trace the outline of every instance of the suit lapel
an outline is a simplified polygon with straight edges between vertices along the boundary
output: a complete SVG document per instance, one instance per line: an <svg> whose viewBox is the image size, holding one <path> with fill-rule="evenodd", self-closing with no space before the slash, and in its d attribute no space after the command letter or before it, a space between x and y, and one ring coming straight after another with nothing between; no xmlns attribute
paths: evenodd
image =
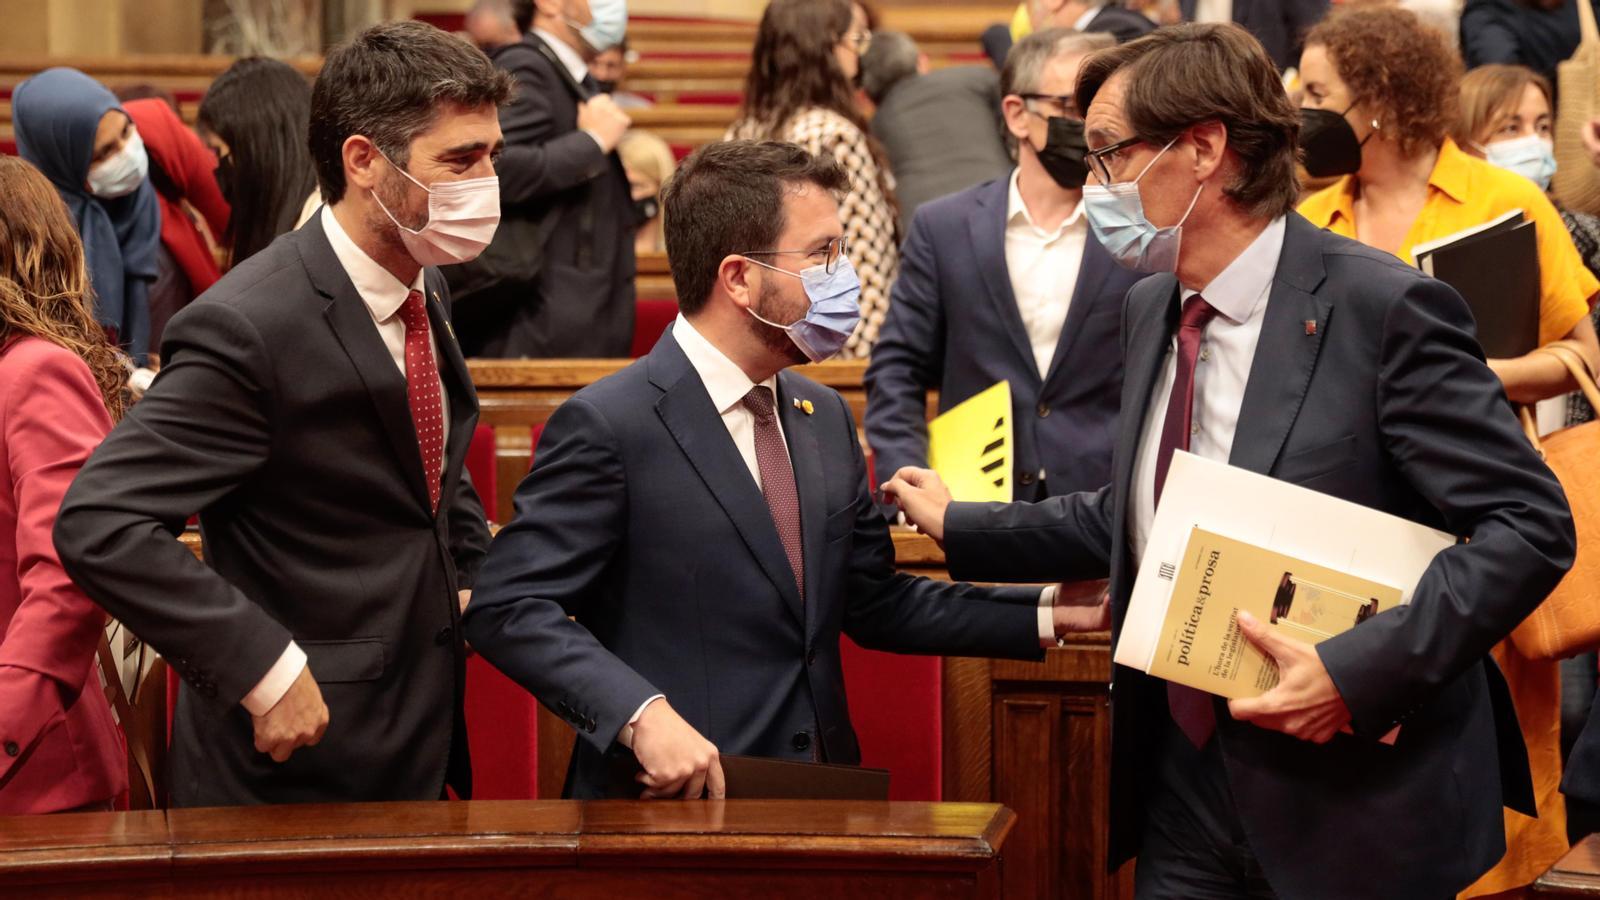
<svg viewBox="0 0 1600 900"><path fill-rule="evenodd" d="M1133 491L1132 480L1146 416L1150 413L1151 394L1157 382L1178 320L1177 280L1169 274L1139 282L1131 291L1127 307L1129 335L1118 439L1114 453L1113 489L1115 493L1114 539L1120 542L1125 534Z"/></svg>
<svg viewBox="0 0 1600 900"><path fill-rule="evenodd" d="M780 374L778 380L778 412L789 452L800 503L806 590L804 613L807 635L813 634L818 612L819 584L823 582L822 573L826 508L824 477L813 422L813 416L794 406L795 399L816 404L818 399L805 396L795 377L786 371Z"/></svg>
<svg viewBox="0 0 1600 900"><path fill-rule="evenodd" d="M439 353L441 381L449 399L450 432L447 440L445 476L446 483L450 482L449 473L460 471L472 439L478 411L478 404L473 384L440 297L438 288L424 283L428 291L427 305L432 333ZM439 509L445 510L446 502L442 498Z"/></svg>
<svg viewBox="0 0 1600 900"><path fill-rule="evenodd" d="M701 381L669 331L649 354L650 380L665 392L655 406L659 417L706 486L733 523L740 536L799 622L805 625L802 603L783 545L764 498Z"/></svg>
<svg viewBox="0 0 1600 900"><path fill-rule="evenodd" d="M1229 464L1268 475L1302 406L1331 312L1331 303L1314 295L1325 274L1317 239L1321 233L1298 215L1290 213L1283 250L1264 314L1262 329L1248 379Z"/></svg>
<svg viewBox="0 0 1600 900"><path fill-rule="evenodd" d="M998 179L969 213L968 226L980 272L995 313L1021 359L1027 363L1023 370L1037 374L1037 364L1018 309L1005 260L1005 232L1010 179Z"/></svg>
<svg viewBox="0 0 1600 900"><path fill-rule="evenodd" d="M1092 307L1101 300L1100 292L1115 263L1090 232L1086 237L1078 276L1066 318L1044 382L1048 386L1056 376L1083 329L1083 324L1093 311ZM1105 298L1119 302L1122 298Z"/></svg>
<svg viewBox="0 0 1600 900"><path fill-rule="evenodd" d="M365 387L414 497L425 511L431 507L404 378L374 325L371 314L335 255L322 228L320 216L315 216L301 230L299 246L303 261L317 291L329 300L324 316Z"/></svg>

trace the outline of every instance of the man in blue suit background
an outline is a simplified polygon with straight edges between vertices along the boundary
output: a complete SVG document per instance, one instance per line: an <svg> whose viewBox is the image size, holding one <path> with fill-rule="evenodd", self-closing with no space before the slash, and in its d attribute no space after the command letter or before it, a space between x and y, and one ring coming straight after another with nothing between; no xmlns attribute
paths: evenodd
<svg viewBox="0 0 1600 900"><path fill-rule="evenodd" d="M531 471L517 490L515 520L495 539L464 619L470 645L570 722L580 733L565 790L573 798L723 796L719 753L855 764L861 756L848 713L840 660L841 632L863 646L894 651L1035 659L1070 626L1104 627L1104 607L1051 607L1051 587L982 589L896 574L889 528L871 501L861 447L849 408L838 394L785 368L837 353L859 319L859 285L844 250L836 197L849 186L842 168L788 143L726 142L701 148L682 164L664 193L665 236L682 314L645 359L576 393L547 423Z"/></svg>
<svg viewBox="0 0 1600 900"><path fill-rule="evenodd" d="M1122 383L1118 335L1123 297L1138 276L1117 266L1090 233L1080 205L1085 172L1082 122L1071 96L1079 67L1089 53L1115 44L1110 36L1059 28L1037 32L1016 44L1001 77L1005 123L1018 155L1012 174L927 204L916 213L906 242L888 316L866 374L868 401L865 424L877 471L884 478L905 466L927 466L926 391L938 388L941 412L1005 379L1011 385L1014 428L1014 499L1030 501L1098 487L1108 481Z"/></svg>

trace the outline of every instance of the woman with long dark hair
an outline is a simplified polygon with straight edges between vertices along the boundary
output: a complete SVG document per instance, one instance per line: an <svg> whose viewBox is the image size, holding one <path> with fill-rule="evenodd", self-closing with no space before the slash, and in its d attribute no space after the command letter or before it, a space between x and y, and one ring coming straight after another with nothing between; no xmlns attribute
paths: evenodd
<svg viewBox="0 0 1600 900"><path fill-rule="evenodd" d="M119 354L94 314L83 247L61 197L38 169L18 157L0 157L0 303L0 742L0 815L108 808L128 784L123 741L97 677L95 660L107 616L69 580L54 549L52 531L61 501L74 476L122 411L125 371Z"/></svg>
<svg viewBox="0 0 1600 900"><path fill-rule="evenodd" d="M261 57L248 57L238 60L214 80L201 101L197 121L198 133L218 157L217 181L233 212L224 242L228 250L230 267L262 250L278 236L295 228L317 207L317 181L308 145L311 87L304 75L283 62Z"/></svg>
<svg viewBox="0 0 1600 900"><path fill-rule="evenodd" d="M833 156L848 172L852 186L840 203L847 255L861 279L861 323L839 357L866 358L887 312L890 288L898 267L897 212L886 154L870 134L868 122L855 104L855 86L860 70L860 58L870 44L871 36L864 7L846 0L772 0L760 21L739 117L730 128L725 139L765 139L796 143L816 155Z"/></svg>

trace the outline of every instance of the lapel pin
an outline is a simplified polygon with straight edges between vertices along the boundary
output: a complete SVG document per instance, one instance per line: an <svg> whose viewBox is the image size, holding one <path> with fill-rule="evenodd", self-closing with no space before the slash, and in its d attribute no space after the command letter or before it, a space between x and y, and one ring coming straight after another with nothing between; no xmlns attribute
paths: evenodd
<svg viewBox="0 0 1600 900"><path fill-rule="evenodd" d="M814 406L810 400L803 400L796 397L793 401L793 407L800 410L806 415L812 415L814 411Z"/></svg>
<svg viewBox="0 0 1600 900"><path fill-rule="evenodd" d="M1308 336L1314 336L1317 332L1317 324L1316 320L1312 319L1304 321L1305 333Z"/></svg>

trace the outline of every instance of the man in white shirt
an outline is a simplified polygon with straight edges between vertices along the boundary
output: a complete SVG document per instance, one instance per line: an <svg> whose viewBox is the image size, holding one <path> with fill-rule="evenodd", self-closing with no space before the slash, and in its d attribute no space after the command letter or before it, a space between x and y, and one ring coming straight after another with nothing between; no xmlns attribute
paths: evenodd
<svg viewBox="0 0 1600 900"><path fill-rule="evenodd" d="M841 167L789 144L736 141L708 145L686 159L664 195L666 237L682 315L647 358L578 392L553 415L543 432L533 469L517 490L517 517L498 535L464 620L471 646L569 721L579 733L565 792L570 797L722 797L721 753L856 764L861 754L848 712L840 660L841 633L866 647L894 651L1035 659L1064 632L1101 623L1104 607L1053 607L1053 588L982 589L896 574L890 535L868 492L864 459L850 411L839 394L786 369L841 347L855 323L818 324L807 287L835 312L859 288L844 252L836 198L849 186Z"/></svg>
<svg viewBox="0 0 1600 900"><path fill-rule="evenodd" d="M936 475L904 469L887 486L914 523L944 544L953 575L985 581L1109 577L1114 638L1121 624L1171 459L1181 449L1429 525L1465 538L1436 557L1405 604L1313 646L1241 613L1238 630L1278 664L1278 684L1260 697L1229 702L1119 666L1113 673L1110 865L1137 855L1136 898L1400 898L1453 896L1505 854L1501 806L1534 811L1527 757L1503 677L1487 652L1531 612L1571 565L1576 541L1562 489L1522 436L1498 380L1482 359L1465 304L1453 290L1383 253L1318 229L1294 212L1297 117L1262 46L1234 25L1177 25L1090 59L1078 80L1095 183L1116 188L1085 199L1094 229L1116 236L1118 260L1152 274L1129 291L1121 339L1127 374L1112 477L1102 489L1031 504L954 504ZM1250 503L1250 497L1218 496L1216 503Z"/></svg>
<svg viewBox="0 0 1600 900"><path fill-rule="evenodd" d="M161 376L80 473L62 507L55 536L64 562L83 589L157 650L183 679L172 727L171 800L178 806L441 798L447 784L468 797L471 781L462 715L465 649L459 631L460 608L488 545L487 523L463 467L479 407L449 321L449 294L434 263L468 257L486 242L498 209L493 161L501 143L496 111L511 83L472 46L419 22L375 26L329 54L313 92L310 140L326 205L310 222L235 268L173 320L166 332ZM174 538L196 512L204 534L207 566ZM451 205L429 201L440 190L451 190Z"/></svg>
<svg viewBox="0 0 1600 900"><path fill-rule="evenodd" d="M1010 383L1014 440L1010 486L1014 499L1030 500L1096 488L1108 481L1123 375L1118 343L1123 296L1139 276L1118 267L1090 233L1080 204L1086 169L1081 117L1072 97L1077 71L1088 54L1114 45L1110 36L1054 28L1028 36L1012 50L1002 75L1003 113L1017 162L1010 175L926 204L915 215L902 254L889 312L865 377L868 398L865 425L877 472L887 476L902 467L928 465L927 391L937 389L942 412L1001 381Z"/></svg>

